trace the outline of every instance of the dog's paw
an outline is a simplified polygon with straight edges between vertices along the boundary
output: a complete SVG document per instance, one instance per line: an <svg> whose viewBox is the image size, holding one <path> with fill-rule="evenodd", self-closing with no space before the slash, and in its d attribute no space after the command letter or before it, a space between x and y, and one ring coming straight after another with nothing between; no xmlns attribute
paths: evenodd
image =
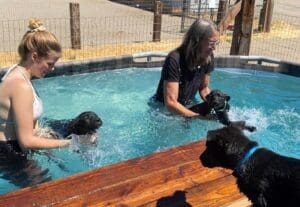
<svg viewBox="0 0 300 207"><path fill-rule="evenodd" d="M229 126L233 126L238 128L242 130L248 130L246 131L252 132L256 131L256 127L254 126L247 125L245 121L233 121L232 123L231 121Z"/></svg>
<svg viewBox="0 0 300 207"><path fill-rule="evenodd" d="M250 132L253 132L257 130L255 126L250 126L246 125L245 128L247 130Z"/></svg>

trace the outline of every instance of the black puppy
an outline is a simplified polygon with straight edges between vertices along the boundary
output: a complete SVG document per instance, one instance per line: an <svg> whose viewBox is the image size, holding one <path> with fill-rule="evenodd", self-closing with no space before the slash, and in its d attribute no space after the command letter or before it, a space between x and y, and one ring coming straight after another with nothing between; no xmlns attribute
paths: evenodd
<svg viewBox="0 0 300 207"><path fill-rule="evenodd" d="M102 121L100 117L95 113L91 111L86 111L88 112L84 112L79 115L69 123L67 132L69 133L67 134L72 134L83 135L96 133L96 130L100 127L102 126Z"/></svg>
<svg viewBox="0 0 300 207"><path fill-rule="evenodd" d="M205 117L210 118L218 119L219 121L225 125L229 125L230 123L228 116L228 112L230 108L230 106L228 103L229 99L230 101L230 96L224 93L219 90L212 90L210 94L206 96L206 101L191 107L190 110L200 114Z"/></svg>
<svg viewBox="0 0 300 207"><path fill-rule="evenodd" d="M240 190L242 192L252 201L254 207L281 207L285 206L290 207L295 207L300 205L300 160L298 159L282 156L264 148L258 148L257 143L248 139L244 134L242 129L246 129L241 125L236 124L219 129L210 131L207 134L206 149L200 157L200 159L205 167L214 167L218 166L232 169L234 177L237 177L237 183Z"/></svg>
<svg viewBox="0 0 300 207"><path fill-rule="evenodd" d="M54 120L46 119L45 121L45 125L50 128L55 131L54 132L58 134L58 137L67 137L72 134L76 135L80 135L77 137L81 137L88 140L85 141L81 139L82 143L92 143L96 141L96 135L95 137L96 131L97 129L102 126L102 121L100 117L94 112L90 111L87 111L80 114L75 118L70 120Z"/></svg>
<svg viewBox="0 0 300 207"><path fill-rule="evenodd" d="M230 121L228 114L230 107L229 103L227 102L230 100L230 96L226 94L219 90L212 90L210 94L206 96L206 101L196 105L193 106L189 109L191 110L197 113L198 113L205 118L210 119L214 119L219 121L223 124L227 126L231 125L232 124L241 124L245 126L250 131L254 131L257 129L253 126L247 126L245 122L243 121L234 122Z"/></svg>

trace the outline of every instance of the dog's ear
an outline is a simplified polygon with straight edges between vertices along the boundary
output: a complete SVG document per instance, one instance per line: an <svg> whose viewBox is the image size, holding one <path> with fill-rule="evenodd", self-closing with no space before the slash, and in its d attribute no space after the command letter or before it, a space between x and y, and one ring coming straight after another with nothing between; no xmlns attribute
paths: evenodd
<svg viewBox="0 0 300 207"><path fill-rule="evenodd" d="M224 93L224 96L227 102L228 101L230 100L230 96L229 95Z"/></svg>
<svg viewBox="0 0 300 207"><path fill-rule="evenodd" d="M207 95L206 96L205 98L207 99L205 100L209 100L211 98L212 94L211 92Z"/></svg>
<svg viewBox="0 0 300 207"><path fill-rule="evenodd" d="M75 124L75 120L73 120L75 119L71 120L68 126L68 128L67 131L68 129L68 134L74 133L76 129Z"/></svg>
<svg viewBox="0 0 300 207"><path fill-rule="evenodd" d="M216 90L212 90L205 98L207 102L207 103L211 103L214 96L216 92Z"/></svg>
<svg viewBox="0 0 300 207"><path fill-rule="evenodd" d="M85 120L79 119L78 118L73 120L72 120L69 125L68 131L69 133L73 133L78 135L82 135L87 133L89 129L87 128Z"/></svg>

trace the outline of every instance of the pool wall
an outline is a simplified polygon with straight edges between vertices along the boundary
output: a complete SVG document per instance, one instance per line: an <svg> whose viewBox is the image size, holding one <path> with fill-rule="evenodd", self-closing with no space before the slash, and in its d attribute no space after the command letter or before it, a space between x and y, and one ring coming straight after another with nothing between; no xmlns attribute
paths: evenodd
<svg viewBox="0 0 300 207"><path fill-rule="evenodd" d="M71 75L83 73L93 72L134 67L141 67L145 68L156 67L162 67L165 57L168 53L154 52L145 52L136 54L117 57L96 59L70 62L64 63L58 63L56 66L56 70L46 76L49 77L63 75ZM216 56L215 59L215 67L220 68L235 68L248 69L261 70L281 73L294 76L300 77L300 64L280 60L268 57L260 56ZM8 68L0 70L0 77L2 77L7 69Z"/></svg>

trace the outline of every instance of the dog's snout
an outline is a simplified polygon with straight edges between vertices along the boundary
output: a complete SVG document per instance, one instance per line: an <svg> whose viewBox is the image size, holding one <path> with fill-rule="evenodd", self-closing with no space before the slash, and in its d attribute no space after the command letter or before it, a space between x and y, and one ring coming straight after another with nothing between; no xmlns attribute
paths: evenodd
<svg viewBox="0 0 300 207"><path fill-rule="evenodd" d="M207 148L199 157L199 159L201 162L203 166L211 168L214 167L218 166L217 162L208 150Z"/></svg>
<svg viewBox="0 0 300 207"><path fill-rule="evenodd" d="M96 121L97 126L100 127L101 127L103 123L101 119L99 117Z"/></svg>

